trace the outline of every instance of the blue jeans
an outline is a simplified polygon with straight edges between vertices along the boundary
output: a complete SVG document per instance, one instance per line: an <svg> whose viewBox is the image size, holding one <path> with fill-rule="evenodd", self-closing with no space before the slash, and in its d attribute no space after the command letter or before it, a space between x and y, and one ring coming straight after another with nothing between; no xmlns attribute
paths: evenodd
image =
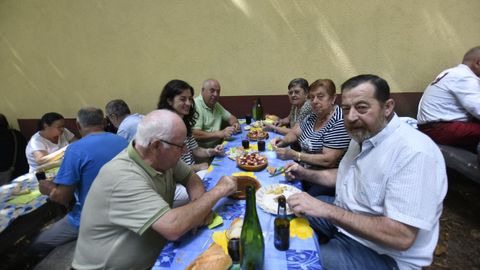
<svg viewBox="0 0 480 270"><path fill-rule="evenodd" d="M28 255L37 257L41 258L46 256L52 250L56 247L77 239L78 237L78 229L71 225L68 219L68 215L67 215L58 221L45 231L41 232L39 236L35 239L26 252Z"/></svg>
<svg viewBox="0 0 480 270"><path fill-rule="evenodd" d="M313 217L307 217L313 229L320 235L326 236L329 240L326 244L320 244L320 258L324 269L346 269L344 270L354 269L358 270L363 269L373 269L377 270L386 269L398 269L396 262L390 257L386 255L382 255L358 242L344 234L338 231L336 227L329 221L325 219ZM319 196L316 198L333 205L334 197L324 196Z"/></svg>

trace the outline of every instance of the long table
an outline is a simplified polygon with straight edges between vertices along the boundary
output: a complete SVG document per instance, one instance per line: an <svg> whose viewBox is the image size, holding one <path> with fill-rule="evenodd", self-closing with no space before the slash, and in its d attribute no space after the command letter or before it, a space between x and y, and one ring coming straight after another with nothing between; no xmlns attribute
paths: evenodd
<svg viewBox="0 0 480 270"><path fill-rule="evenodd" d="M167 244L159 256L152 269L158 270L163 269L183 269L189 265L194 259L207 249L212 242L212 235L217 231L223 231L227 229L234 218L243 217L245 213L245 200L236 200L228 198L222 198L214 207L214 211L223 218L223 225L211 230L205 227L199 230L195 236L190 233L185 235L177 241L172 241ZM265 212L257 205L257 211L262 228L265 245L265 252L264 269L322 269L321 263L319 257L319 246L315 234L311 237L303 240L297 237L290 238L290 248L286 251L280 251L275 248L273 242L273 223L275 216ZM231 175L242 170L236 166L236 162L226 157L216 157L213 161L210 170L203 179L206 190L212 189L222 175ZM299 181L287 182L284 175L280 175L271 177L265 169L259 172L255 172L255 176L262 186L279 183L292 185L302 190L301 185ZM284 165L288 162L276 158L275 151L268 151L268 146L266 151L260 153L268 157L269 166L279 167ZM229 141L225 144L226 151L233 147L241 146L241 139L246 137L246 130L241 133L233 136L233 140ZM278 135L271 132L269 140ZM250 142L250 146L256 148L256 142Z"/></svg>
<svg viewBox="0 0 480 270"><path fill-rule="evenodd" d="M19 195L8 194L0 199L0 259L5 259L3 256L16 250L16 245L23 239L33 236L41 230L43 226L58 216L65 214L65 210L59 205L49 201L47 196L40 194L38 188L38 181L33 173L28 173L14 179L12 183L20 187L22 191L30 190L29 194Z"/></svg>

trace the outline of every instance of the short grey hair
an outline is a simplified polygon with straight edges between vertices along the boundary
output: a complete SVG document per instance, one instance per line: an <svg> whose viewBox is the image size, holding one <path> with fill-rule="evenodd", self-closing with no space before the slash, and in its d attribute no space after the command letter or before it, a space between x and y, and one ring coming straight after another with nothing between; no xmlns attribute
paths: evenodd
<svg viewBox="0 0 480 270"><path fill-rule="evenodd" d="M122 116L130 114L131 112L128 106L124 100L120 99L114 99L116 100L112 100L106 104L106 114L109 116L113 114L117 116L118 117L122 117Z"/></svg>
<svg viewBox="0 0 480 270"><path fill-rule="evenodd" d="M151 142L157 139L171 141L174 137L174 117L178 115L170 111L165 109L160 110L156 110L148 114L142 119L138 125L137 130L135 137L135 143L140 146L144 147L148 147ZM163 113L162 117L159 117L154 113L159 112Z"/></svg>
<svg viewBox="0 0 480 270"><path fill-rule="evenodd" d="M85 106L87 107L83 107L78 111L77 116L77 121L82 128L93 126L96 126L103 125L104 117L103 111L99 108L91 106Z"/></svg>

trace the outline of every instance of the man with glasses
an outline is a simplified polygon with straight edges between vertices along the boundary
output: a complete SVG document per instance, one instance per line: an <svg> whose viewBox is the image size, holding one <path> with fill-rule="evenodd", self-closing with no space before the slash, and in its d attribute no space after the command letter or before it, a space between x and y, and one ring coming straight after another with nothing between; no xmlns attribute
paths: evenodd
<svg viewBox="0 0 480 270"><path fill-rule="evenodd" d="M127 148L104 166L95 180L83 209L78 240L72 265L76 269L147 269L151 268L166 242L170 240L175 240L189 231L211 222L211 209L219 199L236 191L236 179L226 176L222 177L214 188L206 192L200 178L180 158L185 147L186 128L181 118L175 113L168 110L156 110L146 115L139 124L135 138ZM191 203L172 209L176 183L184 184L190 197Z"/></svg>
<svg viewBox="0 0 480 270"><path fill-rule="evenodd" d="M137 129L137 125L143 117L143 115L136 113L132 115L128 106L125 101L120 99L116 99L111 101L107 103L105 111L108 119L117 129L117 135L122 137L129 141L131 141L134 137Z"/></svg>

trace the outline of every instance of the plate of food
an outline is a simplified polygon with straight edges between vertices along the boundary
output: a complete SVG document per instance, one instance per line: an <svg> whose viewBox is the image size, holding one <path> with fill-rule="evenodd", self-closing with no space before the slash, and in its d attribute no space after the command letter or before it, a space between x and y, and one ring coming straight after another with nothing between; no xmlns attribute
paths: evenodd
<svg viewBox="0 0 480 270"><path fill-rule="evenodd" d="M254 141L259 140L263 140L268 138L269 136L268 132L261 130L255 130L251 129L248 133L247 136L249 139Z"/></svg>
<svg viewBox="0 0 480 270"><path fill-rule="evenodd" d="M258 171L262 170L267 167L268 163L268 158L262 155L261 155L257 152L252 152L254 153L250 153L239 156L236 160L237 164L238 167L244 170L249 171Z"/></svg>
<svg viewBox="0 0 480 270"><path fill-rule="evenodd" d="M226 154L228 155L226 156L232 160L236 160L239 156L241 156L245 154L245 149L241 146L237 146L239 147L233 147L229 148L229 149Z"/></svg>
<svg viewBox="0 0 480 270"><path fill-rule="evenodd" d="M278 206L277 198L281 195L288 199L292 194L300 193L302 191L297 188L293 186L284 184L272 184L267 186L262 186L256 193L256 200L261 209L268 213L277 214ZM293 214L293 212L287 204L287 215Z"/></svg>
<svg viewBox="0 0 480 270"><path fill-rule="evenodd" d="M255 178L247 176L238 176L236 177L237 181L237 191L228 197L233 199L242 200L246 199L246 195L245 191L247 186L250 185L254 187L256 191L261 187L261 185Z"/></svg>

